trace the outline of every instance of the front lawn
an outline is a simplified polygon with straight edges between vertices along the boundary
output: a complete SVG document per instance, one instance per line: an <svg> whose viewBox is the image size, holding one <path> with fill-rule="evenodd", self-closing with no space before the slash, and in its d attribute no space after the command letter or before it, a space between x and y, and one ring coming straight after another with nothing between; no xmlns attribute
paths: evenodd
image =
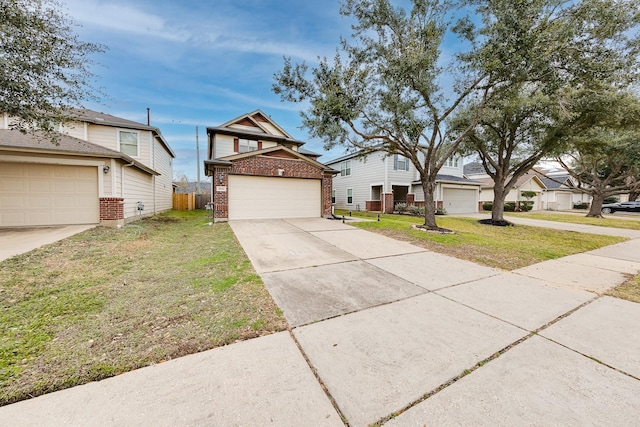
<svg viewBox="0 0 640 427"><path fill-rule="evenodd" d="M366 212L353 212L354 216L373 219L373 222L351 222L352 225L412 243L430 250L488 266L511 270L523 267L543 261L599 248L626 240L625 238L571 232L519 225L511 227L498 227L479 224L478 219L459 217L437 216L438 226L453 230L456 234L438 234L412 229L411 225L424 223L422 218L400 215L381 215L381 221L376 221L377 214ZM339 215L348 215L348 211L335 211Z"/></svg>
<svg viewBox="0 0 640 427"><path fill-rule="evenodd" d="M523 213L505 213L505 216L515 216L525 218L550 221L589 225L627 229L640 230L640 217L632 219L619 219L609 216L602 218L587 217L583 215L566 214L545 212L531 212Z"/></svg>
<svg viewBox="0 0 640 427"><path fill-rule="evenodd" d="M209 224L210 220L203 211L171 212L130 224L120 229L96 228L62 241L0 263L0 405L103 378L141 367L286 328L286 323L227 224Z"/></svg>

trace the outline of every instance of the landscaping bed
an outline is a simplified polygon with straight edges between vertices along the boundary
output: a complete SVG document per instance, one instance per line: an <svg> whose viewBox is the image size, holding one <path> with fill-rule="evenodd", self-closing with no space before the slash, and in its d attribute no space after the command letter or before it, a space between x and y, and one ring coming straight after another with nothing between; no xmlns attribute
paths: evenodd
<svg viewBox="0 0 640 427"><path fill-rule="evenodd" d="M505 216L513 215L524 218L543 220L547 221L562 222L598 226L636 230L640 230L640 216L633 219L620 219L609 217L603 218L587 217L584 215L566 214L547 212L538 212L534 213L505 214Z"/></svg>
<svg viewBox="0 0 640 427"><path fill-rule="evenodd" d="M0 263L0 405L119 374L123 372L253 337L286 329L286 321L266 290L227 224L212 224L204 211L170 212L127 225L120 229L99 227Z"/></svg>

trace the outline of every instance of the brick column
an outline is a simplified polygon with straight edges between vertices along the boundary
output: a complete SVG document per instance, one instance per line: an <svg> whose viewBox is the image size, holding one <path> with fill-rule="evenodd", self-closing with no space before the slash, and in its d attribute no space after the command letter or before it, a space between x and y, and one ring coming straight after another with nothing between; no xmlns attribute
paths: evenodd
<svg viewBox="0 0 640 427"><path fill-rule="evenodd" d="M394 198L393 193L382 193L381 197L383 201L383 205L384 213L389 213L387 214L393 213L394 209L395 209L394 202Z"/></svg>
<svg viewBox="0 0 640 427"><path fill-rule="evenodd" d="M106 226L119 227L124 225L124 198L114 197L102 197L100 200L100 224Z"/></svg>
<svg viewBox="0 0 640 427"><path fill-rule="evenodd" d="M411 193L408 193L406 196L406 204L409 205L414 205L415 198L415 194Z"/></svg>
<svg viewBox="0 0 640 427"><path fill-rule="evenodd" d="M213 181L214 179L214 201L213 210L214 222L227 221L228 219L228 175L230 168L226 168L216 167L214 170Z"/></svg>

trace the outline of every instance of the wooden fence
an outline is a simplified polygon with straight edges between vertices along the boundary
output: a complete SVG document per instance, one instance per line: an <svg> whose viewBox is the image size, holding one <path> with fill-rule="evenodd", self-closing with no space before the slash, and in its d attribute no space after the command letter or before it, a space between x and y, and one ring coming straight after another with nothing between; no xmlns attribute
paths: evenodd
<svg viewBox="0 0 640 427"><path fill-rule="evenodd" d="M210 202L210 195L206 194L186 193L188 194L179 194L173 193L173 209L178 210L184 210L205 209L206 204Z"/></svg>

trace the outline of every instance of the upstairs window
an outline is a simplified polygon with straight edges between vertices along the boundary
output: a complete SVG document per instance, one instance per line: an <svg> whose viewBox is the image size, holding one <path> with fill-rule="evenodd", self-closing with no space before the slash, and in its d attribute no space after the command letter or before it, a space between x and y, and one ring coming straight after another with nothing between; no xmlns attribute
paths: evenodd
<svg viewBox="0 0 640 427"><path fill-rule="evenodd" d="M347 176L351 175L351 161L349 160L342 162L341 167L341 176Z"/></svg>
<svg viewBox="0 0 640 427"><path fill-rule="evenodd" d="M239 148L238 152L240 153L244 153L258 150L258 141L243 139L239 139Z"/></svg>
<svg viewBox="0 0 640 427"><path fill-rule="evenodd" d="M394 170L401 170L408 171L409 169L409 161L406 157L396 154L394 156Z"/></svg>
<svg viewBox="0 0 640 427"><path fill-rule="evenodd" d="M129 156L134 157L139 157L139 133L134 131L126 131L122 130L118 132L118 140L120 152Z"/></svg>
<svg viewBox="0 0 640 427"><path fill-rule="evenodd" d="M451 157L447 159L444 166L457 168L459 165L459 159L456 157Z"/></svg>

